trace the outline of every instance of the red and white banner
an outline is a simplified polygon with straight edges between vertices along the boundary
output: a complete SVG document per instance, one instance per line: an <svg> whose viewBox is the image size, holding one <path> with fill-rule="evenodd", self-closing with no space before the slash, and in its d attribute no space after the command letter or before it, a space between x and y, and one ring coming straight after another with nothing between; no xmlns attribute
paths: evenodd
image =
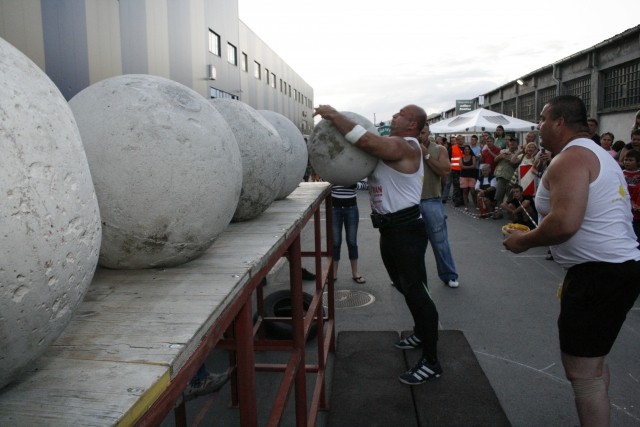
<svg viewBox="0 0 640 427"><path fill-rule="evenodd" d="M535 196L536 190L536 183L534 174L531 171L533 165L528 164L524 165L519 165L520 184L523 189L523 196Z"/></svg>

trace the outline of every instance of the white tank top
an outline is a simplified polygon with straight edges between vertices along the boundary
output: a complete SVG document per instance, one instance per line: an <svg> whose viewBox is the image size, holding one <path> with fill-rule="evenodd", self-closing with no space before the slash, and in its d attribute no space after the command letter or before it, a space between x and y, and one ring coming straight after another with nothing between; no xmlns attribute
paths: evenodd
<svg viewBox="0 0 640 427"><path fill-rule="evenodd" d="M424 175L423 162L419 161L419 167L416 172L409 174L402 173L390 167L383 161L379 161L373 171L368 178L369 192L372 211L381 214L393 213L420 203L420 199ZM403 138L415 144L420 148L417 139L410 137Z"/></svg>
<svg viewBox="0 0 640 427"><path fill-rule="evenodd" d="M574 146L584 147L592 151L598 158L600 165L600 172L597 178L590 184L587 205L584 218L579 231L564 243L550 247L555 260L563 267L568 268L574 265L592 261L620 263L630 260L640 260L640 253L632 226L632 216L630 206L630 200L625 179L620 167L608 153L590 139L582 138L572 141L564 147L562 151ZM542 218L550 212L550 193L541 181L535 199L536 207Z"/></svg>

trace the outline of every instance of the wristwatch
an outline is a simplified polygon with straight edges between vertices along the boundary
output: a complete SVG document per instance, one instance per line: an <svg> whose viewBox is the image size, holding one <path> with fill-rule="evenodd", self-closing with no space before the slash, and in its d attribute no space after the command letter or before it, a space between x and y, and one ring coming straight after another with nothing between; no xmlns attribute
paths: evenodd
<svg viewBox="0 0 640 427"><path fill-rule="evenodd" d="M429 160L430 158L430 153L427 153L424 157L425 160Z"/></svg>

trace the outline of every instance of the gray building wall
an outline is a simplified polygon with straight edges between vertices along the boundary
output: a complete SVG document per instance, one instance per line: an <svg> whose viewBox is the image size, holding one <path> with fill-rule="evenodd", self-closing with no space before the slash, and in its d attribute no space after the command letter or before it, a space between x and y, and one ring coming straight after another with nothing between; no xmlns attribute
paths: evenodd
<svg viewBox="0 0 640 427"><path fill-rule="evenodd" d="M68 100L89 85L109 77L124 74L151 74L169 78L190 87L205 97L217 96L234 97L256 108L275 111L288 117L306 134L312 126L313 89L254 33L238 19L238 1L216 0L0 0L0 36L22 51L47 73ZM253 61L258 62L276 76L276 89L268 86L264 77L256 80L253 76ZM217 56L209 51L209 30L220 36L220 52ZM237 48L237 65L227 62L228 43ZM242 70L243 52L248 57L248 71Z"/></svg>
<svg viewBox="0 0 640 427"><path fill-rule="evenodd" d="M245 47L248 58L248 71L241 73L241 86L243 90L241 99L258 109L277 111L289 118L305 133L309 133L313 126L313 88L307 83L292 69L279 59L278 55L261 40L254 32L240 20L240 35L241 45ZM270 74L275 75L276 81L275 88L268 84L265 73L268 69ZM262 74L259 79L254 76L254 65L256 61L261 64Z"/></svg>

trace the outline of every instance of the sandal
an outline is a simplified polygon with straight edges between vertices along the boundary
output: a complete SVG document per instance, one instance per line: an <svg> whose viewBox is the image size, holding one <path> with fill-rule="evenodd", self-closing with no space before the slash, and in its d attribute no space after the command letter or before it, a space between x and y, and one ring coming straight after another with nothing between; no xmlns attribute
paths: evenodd
<svg viewBox="0 0 640 427"><path fill-rule="evenodd" d="M363 284L367 282L366 281L362 276L358 276L356 277L352 277L352 280L357 283L359 284Z"/></svg>

